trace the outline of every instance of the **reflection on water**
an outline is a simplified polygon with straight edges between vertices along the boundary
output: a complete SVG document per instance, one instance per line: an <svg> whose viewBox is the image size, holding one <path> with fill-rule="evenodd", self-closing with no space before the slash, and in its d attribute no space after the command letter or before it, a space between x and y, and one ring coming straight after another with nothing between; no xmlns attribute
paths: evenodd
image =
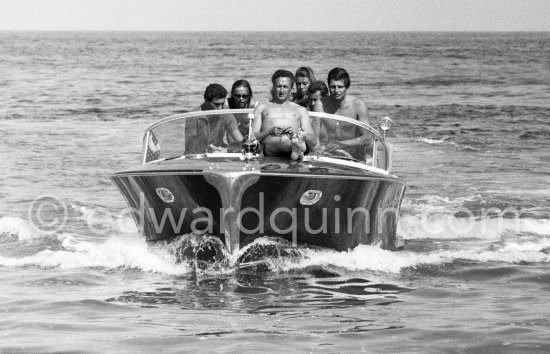
<svg viewBox="0 0 550 354"><path fill-rule="evenodd" d="M238 272L232 277L203 278L191 276L174 280L173 284L162 284L153 290L143 291L135 290L125 291L119 296L108 299L108 302L132 303L142 307L160 307L168 305L176 305L183 309L235 310L243 310L250 314L288 315L310 311L361 306L389 305L398 302L400 294L413 290L399 285L377 282L357 277L335 276L318 278L309 274L261 274Z"/></svg>

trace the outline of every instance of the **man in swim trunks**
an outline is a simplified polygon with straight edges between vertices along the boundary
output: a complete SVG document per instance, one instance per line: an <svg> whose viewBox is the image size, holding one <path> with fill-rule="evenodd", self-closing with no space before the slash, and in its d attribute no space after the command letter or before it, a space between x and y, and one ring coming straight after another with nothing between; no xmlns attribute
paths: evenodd
<svg viewBox="0 0 550 354"><path fill-rule="evenodd" d="M294 82L294 75L290 72L286 70L277 70L272 76L272 100L267 104L261 104L256 107L254 111L255 118L253 122L253 130L257 139L264 145L264 156L270 156L289 157L293 160L301 159L304 155L308 153L309 148L313 149L317 143L317 138L314 133L310 118L305 108L295 103L289 101Z"/></svg>
<svg viewBox="0 0 550 354"><path fill-rule="evenodd" d="M329 91L329 95L323 97L314 104L313 111L329 113L349 117L360 121L369 125L368 111L366 102L360 98L346 94L351 82L350 77L346 70L338 67L331 70L328 75L327 80ZM352 150L361 150L369 145L371 137L362 135L358 128L349 123L333 121L326 119L322 119L322 125L326 129L329 142L325 146L327 151L345 148L354 155L362 155L358 152L353 154ZM320 131L320 125L316 128Z"/></svg>

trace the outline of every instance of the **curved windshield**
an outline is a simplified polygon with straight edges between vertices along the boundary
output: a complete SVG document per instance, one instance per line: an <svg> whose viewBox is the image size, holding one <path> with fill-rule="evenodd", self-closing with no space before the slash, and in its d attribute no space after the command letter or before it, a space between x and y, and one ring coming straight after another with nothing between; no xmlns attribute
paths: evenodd
<svg viewBox="0 0 550 354"><path fill-rule="evenodd" d="M151 126L146 132L144 138L143 163L158 160L175 158L183 156L219 153L229 153L242 154L242 139L248 137L250 122L254 117L252 109L241 109L237 110L225 110L193 112L176 115L162 119ZM309 157L324 157L359 162L387 170L388 160L387 147L376 130L369 126L356 120L345 117L315 112L309 112L318 142L316 146L309 146Z"/></svg>

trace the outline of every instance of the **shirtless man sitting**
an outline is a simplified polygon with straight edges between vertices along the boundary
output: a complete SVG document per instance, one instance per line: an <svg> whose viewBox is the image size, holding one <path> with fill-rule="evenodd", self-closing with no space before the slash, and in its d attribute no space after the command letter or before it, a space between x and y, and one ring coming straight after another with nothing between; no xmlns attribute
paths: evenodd
<svg viewBox="0 0 550 354"><path fill-rule="evenodd" d="M328 75L327 80L330 95L323 97L314 104L313 111L329 113L349 117L358 120L369 125L367 104L363 99L346 94L351 82L349 75L345 69L337 68L331 70ZM358 129L350 124L341 124L336 121L323 119L322 124L326 130L329 138L329 142L326 146L327 150L340 148L344 145L350 147L354 146L361 147L371 138L361 134ZM315 128L320 131L320 125Z"/></svg>
<svg viewBox="0 0 550 354"><path fill-rule="evenodd" d="M272 100L267 104L261 104L256 107L254 111L253 130L257 139L264 145L264 156L272 156L289 157L293 160L301 159L307 153L309 148L313 149L317 143L317 139L312 127L310 118L305 108L295 103L289 101L294 82L294 76L291 72L284 70L277 70L272 76Z"/></svg>

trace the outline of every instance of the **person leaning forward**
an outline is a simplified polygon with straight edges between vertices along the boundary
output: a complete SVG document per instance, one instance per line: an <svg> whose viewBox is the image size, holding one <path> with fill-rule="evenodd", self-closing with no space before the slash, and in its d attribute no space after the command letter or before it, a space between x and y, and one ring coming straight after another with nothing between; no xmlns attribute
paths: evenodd
<svg viewBox="0 0 550 354"><path fill-rule="evenodd" d="M239 150L243 137L237 126L237 122L234 115L230 114L213 114L197 117L187 118L185 126L185 149L186 153L196 154L210 152L222 152L226 146L224 138L227 133L227 142L229 146L228 152ZM204 95L204 103L194 109L194 111L204 111L224 109L227 94L227 90L221 85L215 83L209 85L206 89Z"/></svg>
<svg viewBox="0 0 550 354"><path fill-rule="evenodd" d="M293 161L300 159L317 145L317 138L313 130L310 118L306 109L298 104L289 101L294 82L294 75L290 72L286 70L277 70L272 76L272 89L271 93L272 99L268 104L261 104L256 107L254 111L253 130L257 139L262 143L264 156L290 157Z"/></svg>

